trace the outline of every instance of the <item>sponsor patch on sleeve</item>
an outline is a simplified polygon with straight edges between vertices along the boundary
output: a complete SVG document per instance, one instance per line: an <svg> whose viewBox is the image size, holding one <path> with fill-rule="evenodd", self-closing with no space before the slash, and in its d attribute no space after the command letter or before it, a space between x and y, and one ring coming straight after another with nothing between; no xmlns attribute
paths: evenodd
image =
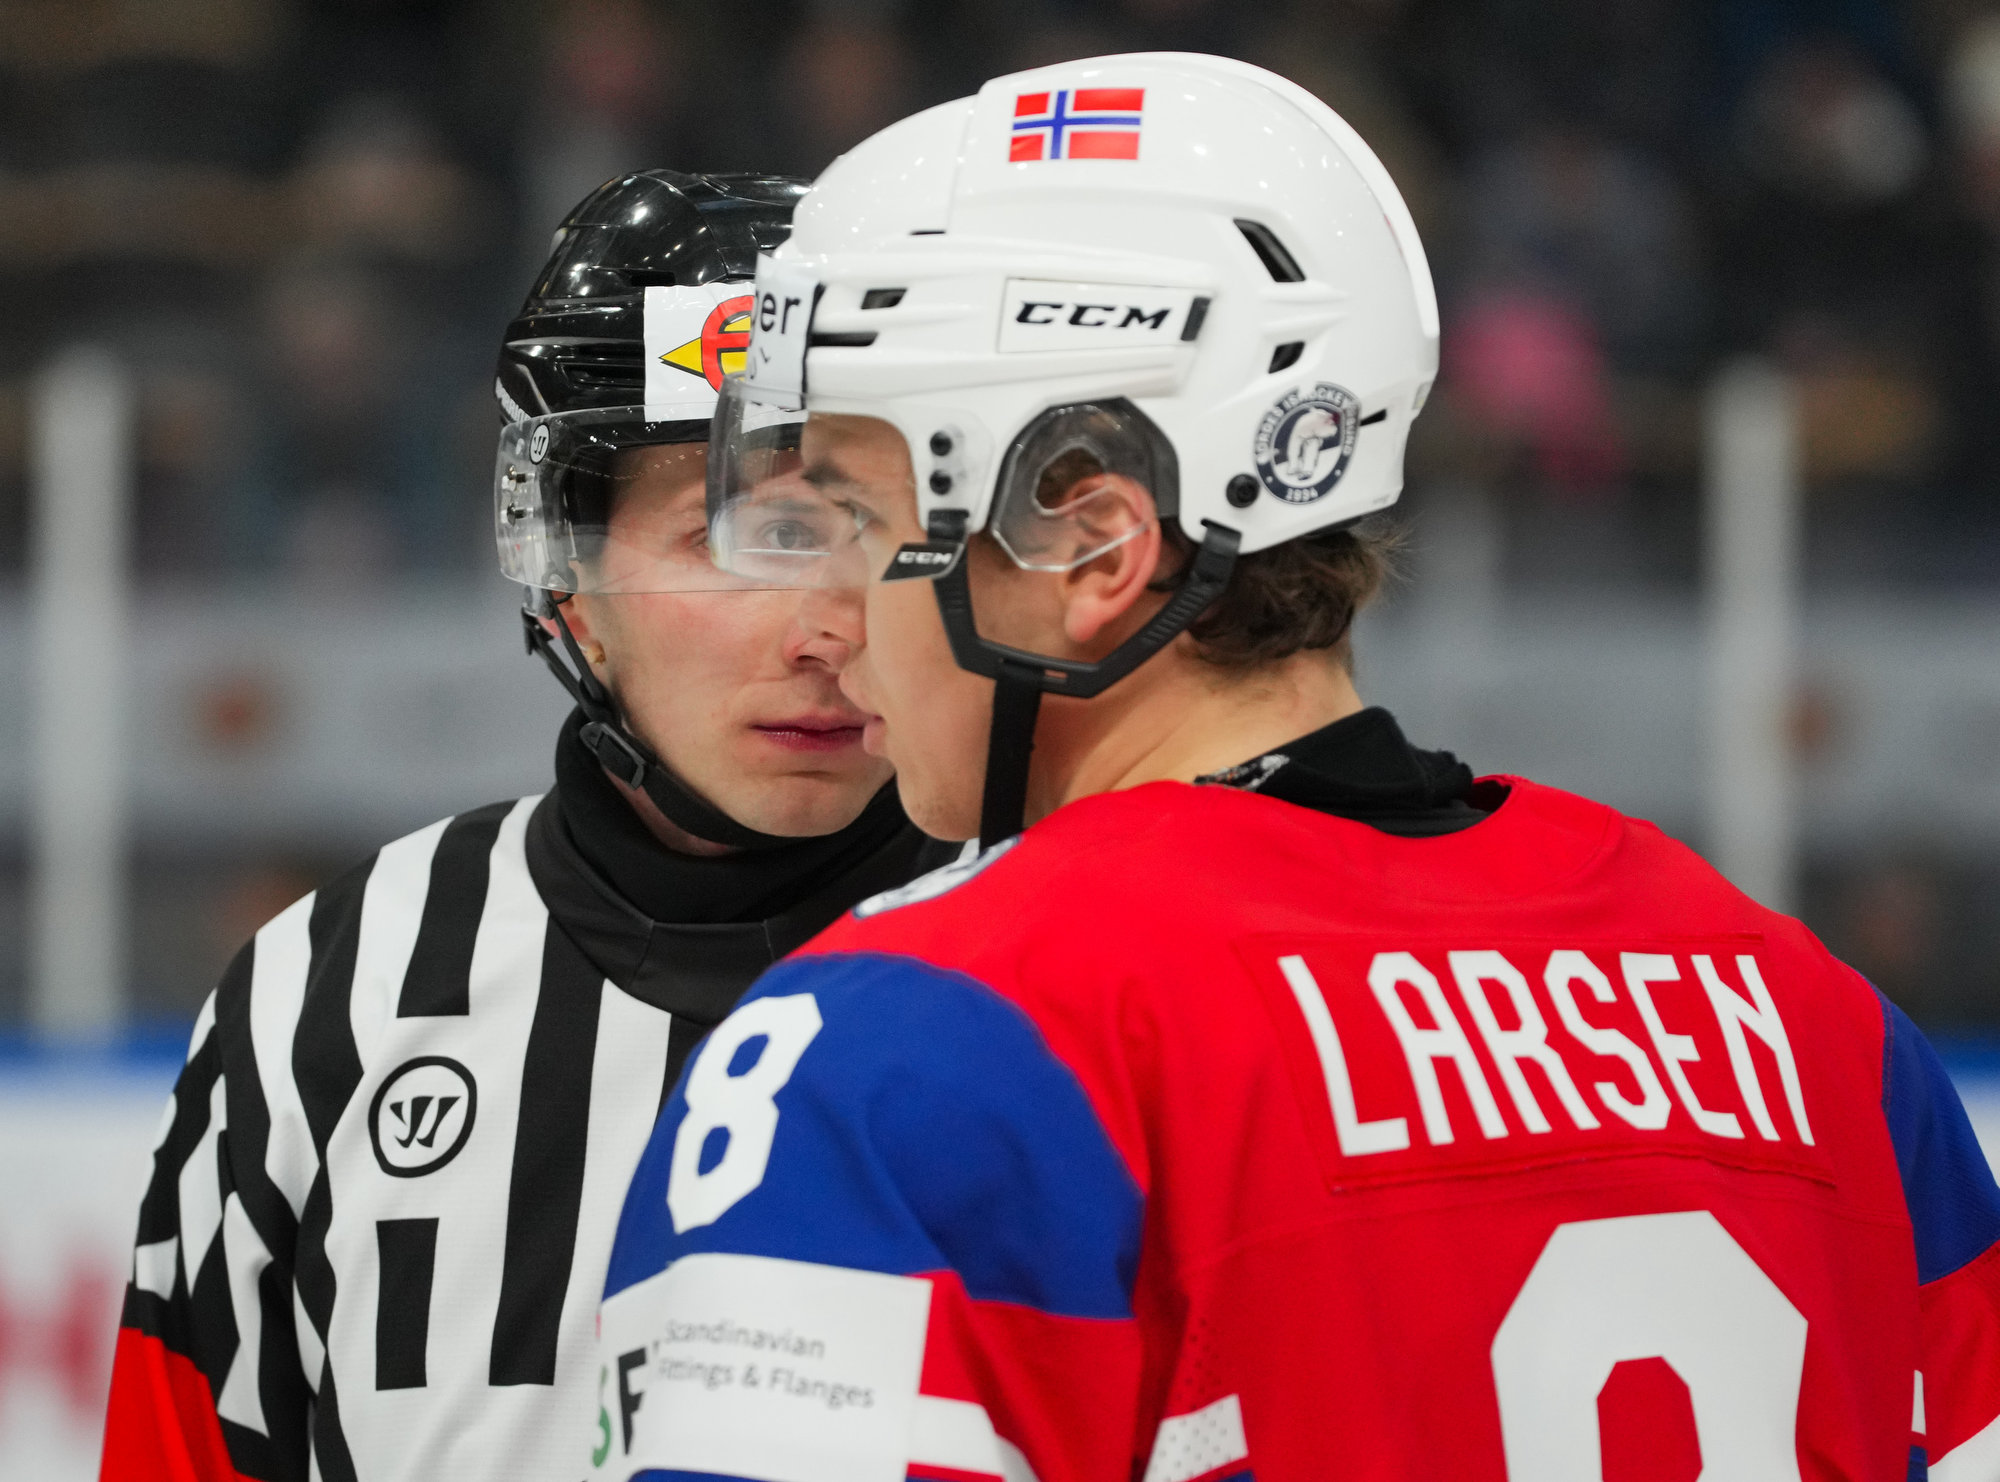
<svg viewBox="0 0 2000 1482"><path fill-rule="evenodd" d="M722 1253L697 1253L605 1300L600 1317L611 1440L598 1476L607 1480L653 1470L754 1478L775 1482L901 1482L907 1470L931 1296L929 1280L790 1260Z"/></svg>

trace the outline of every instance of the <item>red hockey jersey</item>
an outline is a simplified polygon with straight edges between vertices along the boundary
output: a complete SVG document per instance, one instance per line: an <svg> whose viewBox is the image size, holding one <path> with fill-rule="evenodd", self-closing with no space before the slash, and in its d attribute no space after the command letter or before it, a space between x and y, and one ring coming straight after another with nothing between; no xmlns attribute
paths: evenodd
<svg viewBox="0 0 2000 1482"><path fill-rule="evenodd" d="M984 1478L1409 1482L1625 1482L2000 1478L2000 1198L1937 1057L1905 1018L1794 921L1757 907L1679 843L1608 808L1515 778L1503 803L1468 830L1417 840L1224 787L1156 784L1078 802L985 856L869 902L767 976L705 1045L668 1103L627 1198L600 1320L605 1360L594 1455L603 1476L700 1474L791 1482Z"/></svg>

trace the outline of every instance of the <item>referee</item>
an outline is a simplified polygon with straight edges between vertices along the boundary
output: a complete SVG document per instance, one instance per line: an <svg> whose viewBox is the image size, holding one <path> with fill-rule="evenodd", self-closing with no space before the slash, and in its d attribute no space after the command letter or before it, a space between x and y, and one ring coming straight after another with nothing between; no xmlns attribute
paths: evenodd
<svg viewBox="0 0 2000 1482"><path fill-rule="evenodd" d="M661 1102L690 1050L763 968L856 902L950 858L904 819L885 765L860 747L861 717L834 682L848 652L816 615L830 594L725 589L706 553L702 469L715 389L743 355L756 253L782 240L803 181L653 171L607 183L571 213L501 352L496 391L506 421L496 468L496 519L503 569L532 589L525 633L577 702L557 742L554 790L445 819L399 841L266 924L230 966L200 1014L157 1148L119 1333L103 1463L105 1482L575 1482L592 1464L577 1444L598 1404L592 1328L621 1197Z"/></svg>

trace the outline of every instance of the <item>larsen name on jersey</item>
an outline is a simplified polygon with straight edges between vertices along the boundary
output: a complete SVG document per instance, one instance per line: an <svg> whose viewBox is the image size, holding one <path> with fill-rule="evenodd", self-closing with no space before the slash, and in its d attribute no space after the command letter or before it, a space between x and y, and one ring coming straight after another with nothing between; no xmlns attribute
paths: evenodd
<svg viewBox="0 0 2000 1482"><path fill-rule="evenodd" d="M1516 1128L1538 1136L1521 1157L1588 1156L1601 1138L1563 1136L1625 1127L1659 1135L1661 1145L1704 1156L1824 1171L1826 1159L1816 1153L1789 1037L1747 938L1711 944L1711 951L1555 948L1372 950L1365 939L1280 939L1242 944L1243 964L1265 990L1276 1025L1303 1028L1323 1079L1339 1157L1353 1159L1412 1148L1412 1122L1430 1150L1459 1142L1440 1074L1454 1078L1481 1138L1508 1139ZM1342 1023L1336 1023L1318 977L1367 985L1366 996L1344 995ZM1380 1170L1340 1163L1342 1183L1396 1176L1409 1160L1388 1159ZM1504 1150L1475 1147L1456 1161L1486 1169L1509 1160ZM1479 1055L1440 979L1450 982L1486 1056ZM1283 1035L1295 1075L1303 1066L1299 1034ZM1506 1117L1484 1065L1491 1064L1515 1118ZM1760 1150L1726 1146L1745 1139L1753 1126ZM1431 1156L1420 1165L1440 1169L1455 1160ZM1372 1110L1403 1107L1405 1115L1371 1117ZM1724 982L1725 971L1741 977L1741 989ZM1551 1040L1551 1020L1566 1032ZM1687 1117L1669 1117L1676 1102Z"/></svg>
<svg viewBox="0 0 2000 1482"><path fill-rule="evenodd" d="M946 889L852 915L765 976L689 1064L639 1165L612 1257L602 1318L610 1482L650 1469L787 1482L812 1478L1352 1482L1584 1482L1639 1473L1780 1481L2000 1478L2000 1196L1936 1057L1905 1018L1794 922L1755 906L1678 843L1599 805L1515 778L1486 818L1441 837L1404 837L1244 791L1162 782L1069 804ZM777 1356L758 1334L790 1334L814 1346Z"/></svg>

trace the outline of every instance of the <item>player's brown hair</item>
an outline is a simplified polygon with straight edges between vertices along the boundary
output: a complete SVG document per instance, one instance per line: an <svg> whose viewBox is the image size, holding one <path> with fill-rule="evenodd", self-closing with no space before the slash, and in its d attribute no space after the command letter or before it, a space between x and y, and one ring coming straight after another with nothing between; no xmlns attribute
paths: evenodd
<svg viewBox="0 0 2000 1482"><path fill-rule="evenodd" d="M1356 612L1378 594L1391 573L1400 534L1383 522L1369 521L1357 526L1305 536L1240 558L1221 597L1187 629L1202 660L1223 670L1247 671L1283 660L1303 651L1332 649L1342 663L1351 667L1350 629ZM1161 567L1169 574L1154 582L1156 590L1173 590L1183 579L1196 549L1173 521L1163 521Z"/></svg>

